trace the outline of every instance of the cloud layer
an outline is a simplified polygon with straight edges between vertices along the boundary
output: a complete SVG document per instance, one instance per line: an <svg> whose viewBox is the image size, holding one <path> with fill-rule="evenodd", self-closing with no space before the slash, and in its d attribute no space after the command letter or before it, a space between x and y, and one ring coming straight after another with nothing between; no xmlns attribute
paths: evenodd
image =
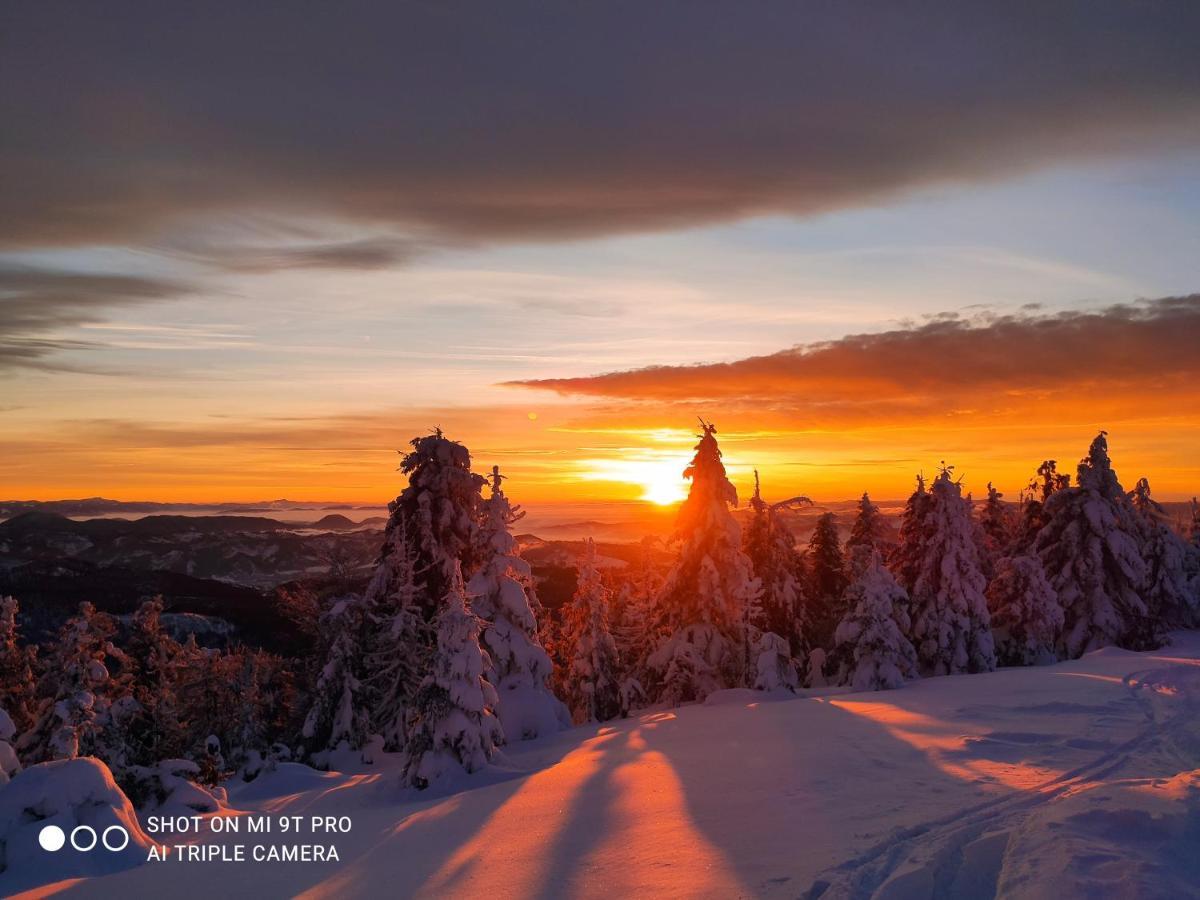
<svg viewBox="0 0 1200 900"><path fill-rule="evenodd" d="M980 4L948 0L900 4L678 2L294 5L263 2L67 4L50 1L6 8L0 30L0 247L138 241L173 223L232 211L321 216L445 240L553 238L689 225L769 212L809 213L868 202L932 182L997 176L1046 163L1167 141L1200 141L1200 6L1192 1ZM397 247L349 245L299 256L243 261L246 265L376 265L405 255Z"/></svg>
<svg viewBox="0 0 1200 900"><path fill-rule="evenodd" d="M1113 414L1133 407L1148 414L1178 411L1181 397L1200 398L1200 294L1110 307L1099 311L973 317L941 316L921 324L877 334L856 335L729 363L688 366L658 366L586 377L510 382L515 386L551 390L561 394L671 404L711 404L734 409L755 409L778 425L809 427L905 417L970 413L1007 415L1044 405L1038 418L1066 404L1073 416L1082 411Z"/></svg>
<svg viewBox="0 0 1200 900"><path fill-rule="evenodd" d="M141 304L181 296L190 290L189 286L170 280L135 276L89 273L74 273L0 264L0 371L16 367L51 367L45 358L61 350L90 348L89 342L57 336L64 330L101 320L105 312L116 306Z"/></svg>

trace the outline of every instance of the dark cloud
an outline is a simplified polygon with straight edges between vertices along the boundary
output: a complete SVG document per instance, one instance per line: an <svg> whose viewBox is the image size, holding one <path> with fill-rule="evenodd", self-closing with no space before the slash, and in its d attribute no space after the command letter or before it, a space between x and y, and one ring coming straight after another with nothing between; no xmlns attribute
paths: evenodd
<svg viewBox="0 0 1200 900"><path fill-rule="evenodd" d="M190 216L238 211L325 217L456 240L566 237L693 224L767 212L807 213L867 202L931 182L996 176L1057 160L1200 139L1200 5L1192 0L986 3L951 0L888 4L814 2L410 3L145 2L45 3L6 4L0 27L0 243L9 247L97 241L139 241ZM254 265L374 265L392 261L386 248L349 246L277 255Z"/></svg>
<svg viewBox="0 0 1200 900"><path fill-rule="evenodd" d="M57 336L56 332L103 320L105 312L114 307L139 304L168 299L187 293L190 286L170 280L111 274L77 273L0 264L0 370L18 367L63 368L48 361L50 357L63 350L95 349L99 344Z"/></svg>
<svg viewBox="0 0 1200 900"><path fill-rule="evenodd" d="M979 414L1030 408L1044 402L1043 415L1065 400L1075 410L1110 408L1109 401L1135 405L1148 412L1200 398L1200 294L1114 306L1100 311L970 317L936 316L923 325L792 348L775 354L719 364L686 366L659 366L587 377L510 382L514 386L552 390L564 394L676 404L709 403L715 405L754 408L813 423L925 414L966 417Z"/></svg>

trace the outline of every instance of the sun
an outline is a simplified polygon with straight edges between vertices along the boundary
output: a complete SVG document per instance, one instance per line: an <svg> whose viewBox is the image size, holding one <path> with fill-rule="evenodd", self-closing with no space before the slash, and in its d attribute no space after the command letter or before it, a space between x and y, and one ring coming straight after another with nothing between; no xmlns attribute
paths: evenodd
<svg viewBox="0 0 1200 900"><path fill-rule="evenodd" d="M686 499L689 485L682 475L687 464L688 456L654 455L638 458L604 459L591 459L582 461L580 476L583 480L611 482L629 486L640 490L639 500L661 506L671 506Z"/></svg>
<svg viewBox="0 0 1200 900"><path fill-rule="evenodd" d="M648 471L640 482L643 491L641 499L657 505L667 506L676 504L687 498L687 486L677 466L672 465L669 472L661 473L654 471Z"/></svg>

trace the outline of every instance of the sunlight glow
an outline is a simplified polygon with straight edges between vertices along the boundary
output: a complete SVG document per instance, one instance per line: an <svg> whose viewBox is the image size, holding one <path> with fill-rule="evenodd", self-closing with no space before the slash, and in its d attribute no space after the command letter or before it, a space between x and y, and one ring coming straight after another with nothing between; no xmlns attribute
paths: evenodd
<svg viewBox="0 0 1200 900"><path fill-rule="evenodd" d="M634 486L640 489L640 499L657 505L666 506L678 503L686 498L689 486L682 474L688 463L688 458L682 455L660 456L655 455L620 459L588 459L580 462L582 480L614 482Z"/></svg>

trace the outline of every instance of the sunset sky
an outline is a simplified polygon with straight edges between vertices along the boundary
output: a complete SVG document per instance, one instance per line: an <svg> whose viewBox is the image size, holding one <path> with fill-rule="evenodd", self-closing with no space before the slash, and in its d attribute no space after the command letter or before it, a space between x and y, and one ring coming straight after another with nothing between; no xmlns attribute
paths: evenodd
<svg viewBox="0 0 1200 900"><path fill-rule="evenodd" d="M1198 3L923 4L901 5L678 3L332 5L300 15L292 4L58 4L8 4L0 23L0 497L16 499L82 497L206 502L284 498L381 503L399 490L396 449L436 425L470 447L481 471L497 463L511 475L510 494L526 504L677 497L699 414L716 422L734 482L747 493L757 466L769 495L903 497L917 472L952 462L978 495L990 479L1013 497L1046 456L1070 470L1102 427L1126 487L1144 473L1163 500L1200 491L1200 56L1195 47Z"/></svg>

